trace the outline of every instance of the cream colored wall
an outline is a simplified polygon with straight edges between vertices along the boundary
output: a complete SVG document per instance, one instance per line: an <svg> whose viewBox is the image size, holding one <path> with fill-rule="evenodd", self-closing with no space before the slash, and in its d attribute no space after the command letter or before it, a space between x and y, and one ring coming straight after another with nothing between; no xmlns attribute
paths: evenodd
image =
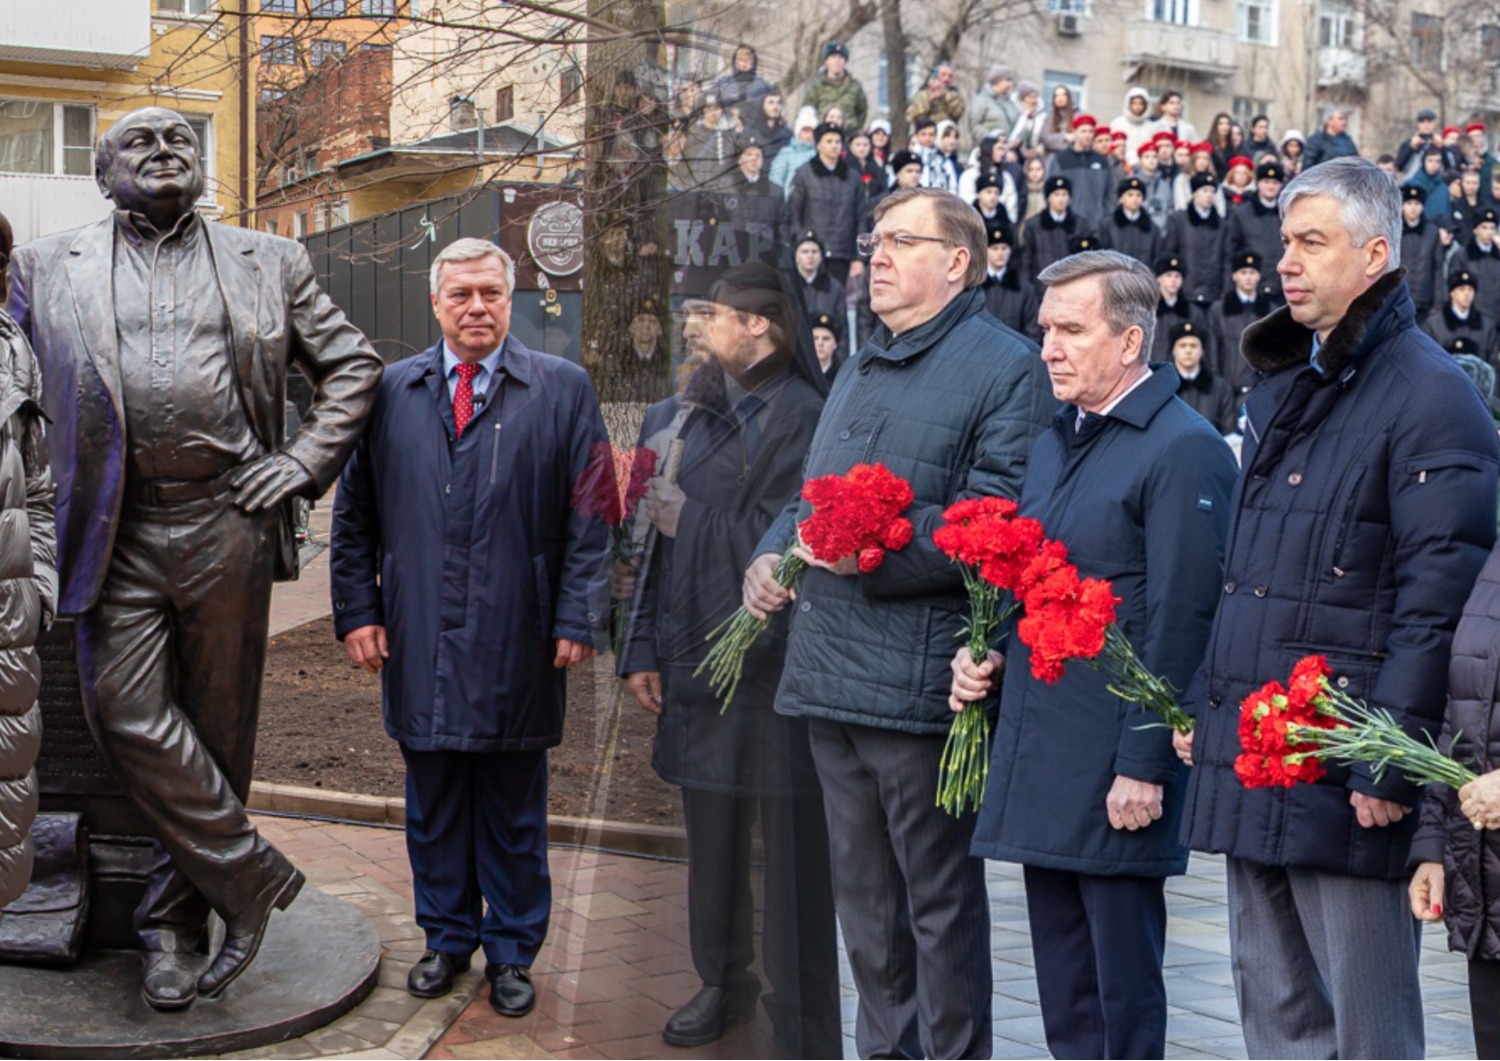
<svg viewBox="0 0 1500 1061"><path fill-rule="evenodd" d="M423 8L437 19L486 26L484 32L431 25L415 25L396 35L393 62L394 97L391 116L393 143L406 143L450 132L449 101L455 95L471 96L489 124L495 123L496 91L507 84L514 86L515 123L535 129L539 110L545 115L544 128L554 136L570 141L581 134L584 112L583 102L559 109L558 77L576 61L585 67L585 49L581 43L564 47L517 42L516 36L543 37L569 19L485 3L481 0L436 0ZM558 10L583 12L581 0L558 0Z"/></svg>

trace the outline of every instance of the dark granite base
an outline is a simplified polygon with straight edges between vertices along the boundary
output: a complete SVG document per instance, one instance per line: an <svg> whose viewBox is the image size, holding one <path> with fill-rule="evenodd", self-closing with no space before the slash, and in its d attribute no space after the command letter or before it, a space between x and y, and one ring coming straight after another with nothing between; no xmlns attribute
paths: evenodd
<svg viewBox="0 0 1500 1061"><path fill-rule="evenodd" d="M336 1019L362 1001L376 985L381 948L377 933L362 914L343 902L308 886L288 910L274 914L260 952L252 966L216 1001L200 1001L184 1011L162 1014L150 1008L141 996L141 960L138 952L92 952L69 970L0 965L0 1056L46 1058L158 1058L220 1053L267 1045L305 1034Z"/></svg>

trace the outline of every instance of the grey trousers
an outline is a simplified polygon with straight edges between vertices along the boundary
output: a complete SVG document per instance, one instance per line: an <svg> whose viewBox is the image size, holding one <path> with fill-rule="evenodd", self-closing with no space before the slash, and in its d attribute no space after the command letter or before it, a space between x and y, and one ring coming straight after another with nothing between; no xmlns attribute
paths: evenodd
<svg viewBox="0 0 1500 1061"><path fill-rule="evenodd" d="M859 998L855 1048L862 1058L988 1058L993 1050L990 922L983 860L968 855L975 815L953 819L934 804L943 738L816 720L809 723L810 744L823 788L833 870L835 904Z"/></svg>
<svg viewBox="0 0 1500 1061"><path fill-rule="evenodd" d="M1271 867L1232 858L1227 860L1232 965L1246 1047L1251 1058L1422 1058L1425 1039L1418 966L1419 935L1409 908L1404 881L1353 877L1302 868Z"/></svg>

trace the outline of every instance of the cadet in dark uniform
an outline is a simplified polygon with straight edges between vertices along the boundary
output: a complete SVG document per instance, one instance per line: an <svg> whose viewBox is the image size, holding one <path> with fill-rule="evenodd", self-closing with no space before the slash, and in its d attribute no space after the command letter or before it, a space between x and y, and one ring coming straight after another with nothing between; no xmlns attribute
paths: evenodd
<svg viewBox="0 0 1500 1061"><path fill-rule="evenodd" d="M1238 259L1247 253L1256 255L1261 264L1261 288L1279 301L1281 294L1281 281L1275 267L1281 256L1280 216L1277 201L1287 175L1281 163L1267 161L1258 166L1256 172L1257 195L1231 210L1228 216L1228 249L1231 257Z"/></svg>
<svg viewBox="0 0 1500 1061"><path fill-rule="evenodd" d="M1236 391L1207 364L1205 356L1204 329L1193 321L1180 321L1169 330L1172 360L1180 378L1178 396L1210 423L1221 434L1227 435L1237 431L1238 397Z"/></svg>
<svg viewBox="0 0 1500 1061"><path fill-rule="evenodd" d="M1227 255L1227 227L1215 208L1217 180L1212 173L1198 173L1191 178L1192 198L1187 207L1169 218L1165 247L1166 253L1181 258L1186 267L1186 296L1205 309L1224 293Z"/></svg>
<svg viewBox="0 0 1500 1061"><path fill-rule="evenodd" d="M1217 374L1238 394L1248 389L1246 377L1250 369L1240 352L1240 337L1248 326L1279 308L1280 302L1266 293L1262 281L1261 259L1251 251L1235 256L1231 262L1232 288L1210 308L1209 325L1213 355L1211 364Z"/></svg>
<svg viewBox="0 0 1500 1061"><path fill-rule="evenodd" d="M1496 248L1494 238L1500 216L1493 207L1484 207L1474 213L1472 235L1451 260L1450 269L1462 269L1473 275L1476 294L1475 304L1482 314L1492 322L1500 321L1500 251Z"/></svg>
<svg viewBox="0 0 1500 1061"><path fill-rule="evenodd" d="M1161 297L1157 309L1157 320L1152 342L1151 361L1170 361L1171 345L1169 333L1172 327L1185 320L1201 324L1206 322L1206 313L1190 301L1183 292L1186 271L1180 257L1165 255L1157 260L1154 268Z"/></svg>
<svg viewBox="0 0 1500 1061"><path fill-rule="evenodd" d="M1146 185L1139 177L1127 177L1117 184L1117 206L1101 225L1098 233L1102 247L1115 250L1138 260L1149 268L1160 255L1162 236L1144 209Z"/></svg>
<svg viewBox="0 0 1500 1061"><path fill-rule="evenodd" d="M1041 337L1038 321L1039 295L1031 280L1013 265L1014 232L1010 225L1001 219L987 225L987 274L983 286L986 308L997 320L1039 344Z"/></svg>
<svg viewBox="0 0 1500 1061"><path fill-rule="evenodd" d="M810 320L814 351L824 375L831 380L840 365L847 359L847 355L841 354L843 329L840 324L840 317L822 312Z"/></svg>
<svg viewBox="0 0 1500 1061"><path fill-rule="evenodd" d="M1047 209L1024 222L1020 232L1022 270L1033 283L1041 271L1054 262L1067 256L1069 240L1088 231L1087 226L1071 208L1072 184L1068 177L1052 176L1044 181L1043 188L1047 201Z"/></svg>
<svg viewBox="0 0 1500 1061"><path fill-rule="evenodd" d="M794 267L791 275L792 285L800 294L804 311L809 320L824 313L836 317L845 313L844 285L836 283L825 267L822 241L814 231L806 231L799 235L794 250Z"/></svg>
<svg viewBox="0 0 1500 1061"><path fill-rule="evenodd" d="M1407 185L1401 188L1403 225L1400 246L1401 262L1407 272L1408 286L1420 320L1436 306L1444 291L1443 274L1446 250L1441 243L1439 226L1425 219L1426 190L1419 186Z"/></svg>
<svg viewBox="0 0 1500 1061"><path fill-rule="evenodd" d="M1480 356L1492 364L1496 356L1495 320L1487 316L1475 306L1476 282L1473 274L1459 267L1450 273L1448 281L1448 299L1443 305L1430 312L1422 324L1422 329L1446 350L1455 338L1464 338Z"/></svg>

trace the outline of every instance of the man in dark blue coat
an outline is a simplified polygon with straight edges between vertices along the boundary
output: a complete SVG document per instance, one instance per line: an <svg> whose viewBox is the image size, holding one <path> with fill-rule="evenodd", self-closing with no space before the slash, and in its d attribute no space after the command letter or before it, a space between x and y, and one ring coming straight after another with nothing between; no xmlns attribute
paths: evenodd
<svg viewBox="0 0 1500 1061"><path fill-rule="evenodd" d="M1028 650L1012 635L1004 655L976 668L964 647L955 658L953 708L985 697L994 667L1004 666L1004 689L988 783L971 850L978 855L1022 864L1041 1009L1050 1052L1058 1058L1161 1058L1166 1047L1167 999L1162 970L1166 924L1164 878L1186 871L1187 853L1178 838L1185 773L1173 752L1171 734L1154 716L1110 693L1106 674L1077 663L1054 685L1031 675ZM1048 536L1065 544L1082 577L1110 579L1118 604L1118 623L1148 669L1181 689L1200 663L1217 598L1236 465L1230 448L1210 425L1176 396L1180 377L1171 365L1148 365L1158 292L1151 269L1119 252L1079 253L1042 273L1043 358L1062 406L1033 448L1020 500L1021 514L1040 520Z"/></svg>
<svg viewBox="0 0 1500 1061"><path fill-rule="evenodd" d="M1450 356L1419 330L1400 266L1401 198L1394 181L1369 162L1350 158L1324 162L1290 182L1280 198L1285 249L1278 265L1288 306L1245 330L1241 351L1261 377L1246 397L1242 476L1235 492L1222 591L1204 663L1182 700L1197 722L1191 740L1178 740L1179 753L1193 761L1184 823L1190 848L1227 855L1231 954L1246 1044L1251 1057L1422 1057L1425 1042L1416 944L1404 886L1420 790L1393 769L1380 774L1370 764L1329 765L1322 780L1289 788L1247 789L1235 775L1240 701L1257 686L1286 676L1306 654L1326 655L1338 689L1388 712L1410 732L1436 735L1444 708L1450 642L1464 603L1493 542L1500 454L1493 422L1476 388Z"/></svg>
<svg viewBox="0 0 1500 1061"><path fill-rule="evenodd" d="M331 575L336 631L354 663L381 674L386 731L400 744L407 768L407 842L413 873L417 921L426 933L428 951L408 976L408 990L422 998L445 994L482 943L495 1010L506 1016L524 1016L536 1001L528 970L545 937L551 905L546 846L546 750L562 740L566 669L592 657L608 539L604 523L571 504L576 485L596 475L600 488L613 490L613 463L597 398L585 372L563 359L529 351L509 331L515 265L496 244L463 238L439 253L431 269L432 302L444 336L441 344L388 370L369 428L341 479L333 517Z"/></svg>

